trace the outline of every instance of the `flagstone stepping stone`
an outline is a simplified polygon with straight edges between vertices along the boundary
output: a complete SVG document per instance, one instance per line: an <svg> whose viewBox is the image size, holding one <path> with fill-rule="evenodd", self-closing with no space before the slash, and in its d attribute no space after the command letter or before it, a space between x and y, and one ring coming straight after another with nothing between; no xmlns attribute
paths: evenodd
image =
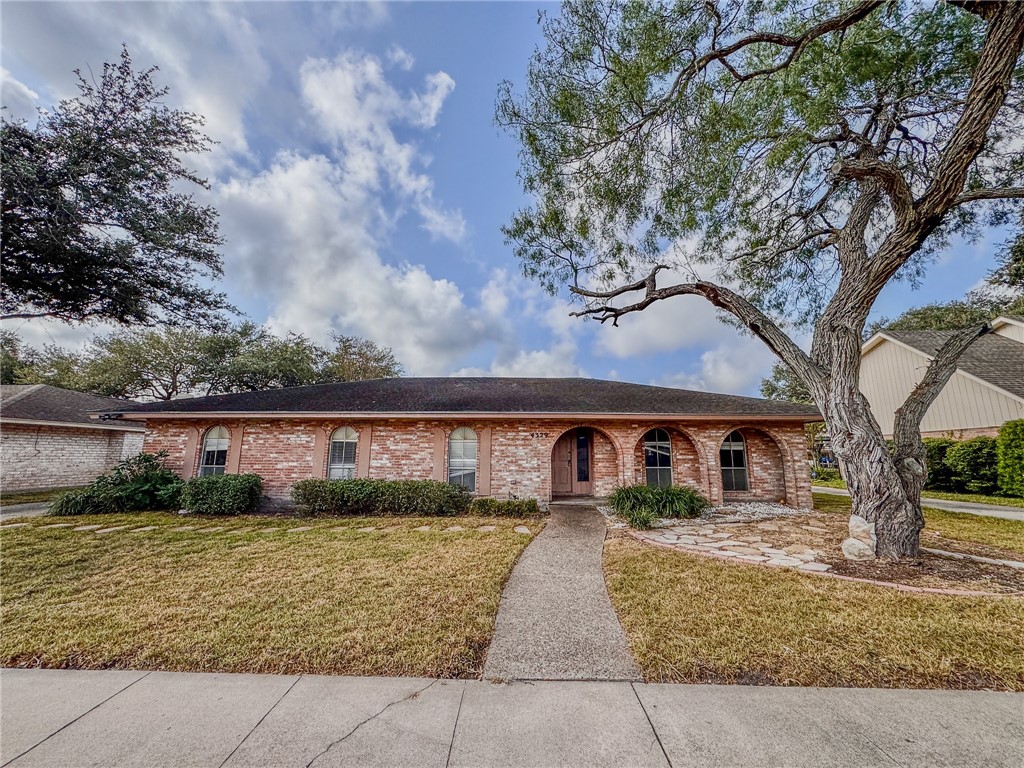
<svg viewBox="0 0 1024 768"><path fill-rule="evenodd" d="M463 531L464 529L463 527L456 525L452 525L454 526L450 526L445 529L446 532L454 532Z"/></svg>
<svg viewBox="0 0 1024 768"><path fill-rule="evenodd" d="M250 527L247 527L239 529L233 529L227 532L226 535L238 535L252 532L254 529Z"/></svg>
<svg viewBox="0 0 1024 768"><path fill-rule="evenodd" d="M209 528L199 529L194 532L198 533L202 533L204 534L220 532L225 530L225 527L221 526L222 527L215 527Z"/></svg>
<svg viewBox="0 0 1024 768"><path fill-rule="evenodd" d="M532 535L531 531L528 527L524 526L517 526L514 528L514 532L527 535Z"/></svg>
<svg viewBox="0 0 1024 768"><path fill-rule="evenodd" d="M743 554L739 554L737 558L738 560L742 560L746 562L766 562L769 558L763 556L757 555Z"/></svg>
<svg viewBox="0 0 1024 768"><path fill-rule="evenodd" d="M804 561L790 557L777 557L767 561L767 565L795 567L802 565Z"/></svg>
<svg viewBox="0 0 1024 768"><path fill-rule="evenodd" d="M755 524L757 528L762 530L777 531L781 530L779 524L773 523L763 522Z"/></svg>
<svg viewBox="0 0 1024 768"><path fill-rule="evenodd" d="M102 527L101 525L95 524L93 525L84 525L75 527L73 530L78 531L93 531L98 529Z"/></svg>
<svg viewBox="0 0 1024 768"><path fill-rule="evenodd" d="M708 537L714 539L724 539L731 538L731 534L726 532L718 532L714 533L708 534Z"/></svg>
<svg viewBox="0 0 1024 768"><path fill-rule="evenodd" d="M195 529L195 526L189 525L182 525L184 526L179 526L172 529L172 531L176 532L180 532L191 531Z"/></svg>
<svg viewBox="0 0 1024 768"><path fill-rule="evenodd" d="M800 543L786 546L782 549L788 554L794 554L803 552L814 551L812 548L805 544L798 544Z"/></svg>
<svg viewBox="0 0 1024 768"><path fill-rule="evenodd" d="M413 530L423 532L428 532L432 530L431 526L427 525L423 525L425 526L420 526L413 529Z"/></svg>
<svg viewBox="0 0 1024 768"><path fill-rule="evenodd" d="M485 525L479 526L476 530L480 532L493 532L496 530L496 526L492 525Z"/></svg>
<svg viewBox="0 0 1024 768"><path fill-rule="evenodd" d="M732 551L724 550L711 551L711 554L718 557L733 558L737 558L741 556L737 553Z"/></svg>
<svg viewBox="0 0 1024 768"><path fill-rule="evenodd" d="M105 528L99 529L94 532L97 534L105 534L121 530L130 527L126 525L121 526L116 526Z"/></svg>
<svg viewBox="0 0 1024 768"><path fill-rule="evenodd" d="M57 524L53 524L42 526L43 529L47 529L68 527L72 527L74 523L59 523Z"/></svg>
<svg viewBox="0 0 1024 768"><path fill-rule="evenodd" d="M312 526L303 526L287 529L287 532L302 532L312 530Z"/></svg>
<svg viewBox="0 0 1024 768"><path fill-rule="evenodd" d="M335 532L345 532L351 530L349 527L341 526L343 527L335 527L330 529L330 531Z"/></svg>
<svg viewBox="0 0 1024 768"><path fill-rule="evenodd" d="M26 523L14 523L12 524L6 524L0 527L0 528L7 529L17 528L24 527L30 524Z"/></svg>
<svg viewBox="0 0 1024 768"><path fill-rule="evenodd" d="M375 531L377 529L373 526L369 526L365 527L359 528L357 530L358 532L367 533Z"/></svg>
<svg viewBox="0 0 1024 768"><path fill-rule="evenodd" d="M754 556L761 557L759 550L750 547L736 546L727 547L727 551L731 551L743 556ZM760 558L766 560L769 558Z"/></svg>
<svg viewBox="0 0 1024 768"><path fill-rule="evenodd" d="M147 531L155 530L160 526L150 525L152 526L147 526L131 530L132 533L146 532Z"/></svg>
<svg viewBox="0 0 1024 768"><path fill-rule="evenodd" d="M807 562L797 566L798 569L807 571L822 572L830 570L831 566L825 563L813 562Z"/></svg>
<svg viewBox="0 0 1024 768"><path fill-rule="evenodd" d="M757 536L739 536L735 538L739 541L755 544L762 541L761 537Z"/></svg>
<svg viewBox="0 0 1024 768"><path fill-rule="evenodd" d="M800 526L801 529L817 533L828 533L831 531L827 528L819 526L805 525Z"/></svg>
<svg viewBox="0 0 1024 768"><path fill-rule="evenodd" d="M258 531L261 533L270 533L279 531L281 529L278 527L269 527L267 528L263 528Z"/></svg>

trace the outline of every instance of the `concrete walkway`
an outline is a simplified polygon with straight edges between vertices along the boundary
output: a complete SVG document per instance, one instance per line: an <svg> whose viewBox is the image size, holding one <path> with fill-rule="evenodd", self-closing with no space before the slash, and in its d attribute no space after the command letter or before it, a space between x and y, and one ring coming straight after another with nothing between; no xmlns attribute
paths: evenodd
<svg viewBox="0 0 1024 768"><path fill-rule="evenodd" d="M502 594L494 636L485 660L484 677L493 680L640 680L640 674L629 650L626 638L608 596L602 571L602 553L606 530L605 520L595 507L551 504L551 520L519 559Z"/></svg>
<svg viewBox="0 0 1024 768"><path fill-rule="evenodd" d="M0 764L14 768L68 766L207 768L373 766L702 766L785 766L795 768L840 765L864 767L905 765L994 767L1024 765L1024 695L984 692L664 685L619 682L548 682L497 684L482 681L63 670L2 670Z"/></svg>
<svg viewBox="0 0 1024 768"><path fill-rule="evenodd" d="M32 517L45 515L52 502L46 502L35 502L20 504L7 505L0 507L0 521L25 517Z"/></svg>
<svg viewBox="0 0 1024 768"><path fill-rule="evenodd" d="M1011 520L1024 521L1024 507L1010 507L997 505L930 498L924 497L921 505L943 510ZM819 486L812 486L812 492L832 495L849 496L849 491L845 489L834 488Z"/></svg>

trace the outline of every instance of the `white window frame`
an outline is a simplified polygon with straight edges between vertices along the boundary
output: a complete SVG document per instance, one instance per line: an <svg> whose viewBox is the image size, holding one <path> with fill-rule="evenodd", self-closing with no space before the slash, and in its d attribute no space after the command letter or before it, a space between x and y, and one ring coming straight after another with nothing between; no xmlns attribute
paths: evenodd
<svg viewBox="0 0 1024 768"><path fill-rule="evenodd" d="M723 493L740 493L749 492L750 488L749 463L745 438L739 430L733 430L723 441L720 447L719 462L721 466ZM728 467L721 465L721 455L722 451L729 451L735 457L738 453L743 459L743 466L737 467L734 463ZM725 479L728 472L732 480L732 488L727 488ZM736 488L736 476L742 477L742 488Z"/></svg>
<svg viewBox="0 0 1024 768"><path fill-rule="evenodd" d="M671 486L673 482L672 449L670 432L663 428L654 428L645 433L643 440L645 484L649 486L664 487ZM657 456L667 456L668 464L664 465L650 466L647 460L649 451L654 451ZM657 482L652 484L652 474L657 478ZM667 473L667 484L662 481ZM648 439L653 435L655 439ZM663 435L665 439L658 439Z"/></svg>
<svg viewBox="0 0 1024 768"><path fill-rule="evenodd" d="M199 459L198 476L202 477L206 476L221 475L226 473L227 460L230 449L230 430L222 425L218 425L208 429L204 436ZM208 462L209 454L213 454L213 462ZM221 452L223 456L223 462L219 461Z"/></svg>
<svg viewBox="0 0 1024 768"><path fill-rule="evenodd" d="M476 492L478 445L478 437L475 431L468 427L460 427L453 430L448 439L448 483L465 487L471 494Z"/></svg>
<svg viewBox="0 0 1024 768"><path fill-rule="evenodd" d="M328 448L328 479L353 479L356 475L358 444L358 432L351 427L345 426L334 430L331 435ZM335 444L340 446L339 451L341 457L336 456ZM345 455L350 452L350 457Z"/></svg>

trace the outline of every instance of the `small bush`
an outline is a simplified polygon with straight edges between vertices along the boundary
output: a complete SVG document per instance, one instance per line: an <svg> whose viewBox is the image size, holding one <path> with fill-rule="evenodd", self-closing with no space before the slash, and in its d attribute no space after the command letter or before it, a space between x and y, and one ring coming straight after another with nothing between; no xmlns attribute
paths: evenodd
<svg viewBox="0 0 1024 768"><path fill-rule="evenodd" d="M635 528L648 528L659 518L695 518L711 506L709 501L697 491L685 486L654 487L645 485L633 485L617 487L610 496L609 501L615 513L626 520Z"/></svg>
<svg viewBox="0 0 1024 768"><path fill-rule="evenodd" d="M255 474L225 474L193 478L184 483L181 493L181 506L190 513L208 515L236 515L254 512L259 505L262 488L262 478Z"/></svg>
<svg viewBox="0 0 1024 768"><path fill-rule="evenodd" d="M295 483L291 488L292 498L303 514L315 515L451 516L464 514L470 506L471 496L463 487L432 480L406 480L396 481L362 478L346 480L309 479Z"/></svg>
<svg viewBox="0 0 1024 768"><path fill-rule="evenodd" d="M50 515L63 516L89 514L103 514L176 508L183 481L176 474L164 466L166 451L154 454L142 453L119 462L110 473L100 476L85 488L62 494L56 498L49 511Z"/></svg>
<svg viewBox="0 0 1024 768"><path fill-rule="evenodd" d="M999 489L1008 496L1024 497L1024 420L1013 420L1003 424L999 431L997 441L997 470Z"/></svg>
<svg viewBox="0 0 1024 768"><path fill-rule="evenodd" d="M946 454L951 447L958 443L950 438L924 438L923 442L926 453L927 475L927 480L924 487L929 490L951 491L955 490L955 483L952 471L945 461Z"/></svg>
<svg viewBox="0 0 1024 768"><path fill-rule="evenodd" d="M842 479L840 471L836 468L815 465L811 469L811 476L812 480L825 481L831 482L840 480Z"/></svg>
<svg viewBox="0 0 1024 768"><path fill-rule="evenodd" d="M470 505L470 513L482 516L532 517L540 516L541 511L536 499L510 499L474 498Z"/></svg>
<svg viewBox="0 0 1024 768"><path fill-rule="evenodd" d="M989 494L996 490L998 482L996 440L990 437L977 437L951 445L946 452L944 463L949 468L956 489L974 493Z"/></svg>

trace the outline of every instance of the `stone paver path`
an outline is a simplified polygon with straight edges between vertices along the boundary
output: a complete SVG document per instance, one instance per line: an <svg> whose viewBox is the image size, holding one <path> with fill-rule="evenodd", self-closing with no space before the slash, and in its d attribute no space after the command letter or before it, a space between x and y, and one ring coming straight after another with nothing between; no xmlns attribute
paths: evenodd
<svg viewBox="0 0 1024 768"><path fill-rule="evenodd" d="M789 518L755 523L724 523L718 524L702 521L689 521L673 526L633 532L634 536L642 540L684 551L698 553L745 562L822 572L830 570L831 566L818 560L827 543L824 538L830 534L830 530L813 519ZM805 539L796 543L775 545L780 540Z"/></svg>
<svg viewBox="0 0 1024 768"><path fill-rule="evenodd" d="M494 635L484 666L484 678L509 680L639 680L640 674L607 593L602 570L602 553L606 530L605 518L594 507L553 505L549 523L521 556L502 594Z"/></svg>

